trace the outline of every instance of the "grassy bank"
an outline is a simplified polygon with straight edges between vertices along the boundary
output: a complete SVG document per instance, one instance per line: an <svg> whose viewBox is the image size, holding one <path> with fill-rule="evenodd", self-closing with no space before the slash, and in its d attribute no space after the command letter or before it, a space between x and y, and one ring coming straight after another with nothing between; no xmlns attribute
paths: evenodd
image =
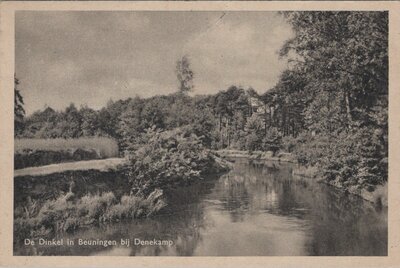
<svg viewBox="0 0 400 268"><path fill-rule="evenodd" d="M162 190L156 189L146 197L142 197L130 195L124 195L118 200L112 192L106 192L94 195L88 194L80 198L75 198L75 193L69 192L61 195L55 199L49 200L40 205L30 199L23 205L16 207L14 214L14 232L18 239L22 239L28 237L45 237L48 235L53 235L57 232L70 232L91 224L107 222L117 222L126 219L135 219L144 217L148 217L166 206L165 202L160 197L163 195Z"/></svg>
<svg viewBox="0 0 400 268"><path fill-rule="evenodd" d="M117 142L113 139L101 137L95 137L91 138L65 139L15 139L14 154L14 168L19 169L27 167L47 165L57 163L76 161L109 158L118 156L119 154Z"/></svg>

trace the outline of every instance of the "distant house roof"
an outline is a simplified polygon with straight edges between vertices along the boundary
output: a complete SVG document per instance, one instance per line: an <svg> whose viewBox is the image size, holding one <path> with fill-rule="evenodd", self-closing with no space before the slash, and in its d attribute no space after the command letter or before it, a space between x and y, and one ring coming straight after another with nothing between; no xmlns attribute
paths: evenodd
<svg viewBox="0 0 400 268"><path fill-rule="evenodd" d="M255 107L255 112L260 114L264 114L266 111L268 114L269 110L265 111L265 106L263 102L259 99L254 97L249 96L249 100L250 104L254 109Z"/></svg>

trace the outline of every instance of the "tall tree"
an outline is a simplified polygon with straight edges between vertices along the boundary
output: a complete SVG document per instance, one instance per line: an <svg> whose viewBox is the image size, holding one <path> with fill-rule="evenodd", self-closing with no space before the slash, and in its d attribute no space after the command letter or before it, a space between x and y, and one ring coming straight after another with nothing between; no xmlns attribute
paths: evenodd
<svg viewBox="0 0 400 268"><path fill-rule="evenodd" d="M80 108L79 113L81 114L82 120L81 127L82 135L87 137L90 136L95 136L99 134L99 128L100 130L98 116L95 110L91 109L86 105Z"/></svg>
<svg viewBox="0 0 400 268"><path fill-rule="evenodd" d="M82 122L82 116L79 112L75 105L72 102L65 110L64 116L62 124L63 134L62 134L64 138L77 138L81 136L82 136L82 130L81 126Z"/></svg>
<svg viewBox="0 0 400 268"><path fill-rule="evenodd" d="M23 122L25 114L25 111L23 107L24 103L23 98L18 87L19 83L20 83L14 74L14 131L15 131L14 135L18 135L22 132L23 128Z"/></svg>
<svg viewBox="0 0 400 268"><path fill-rule="evenodd" d="M308 129L314 132L313 137L303 136L305 146L297 152L312 165L317 164L322 171L325 178L339 184L364 186L370 184L383 183L387 178L387 136L388 80L388 12L324 12L285 12L284 14L293 28L295 34L291 40L287 41L281 51L281 56L289 56L293 62L292 69L296 71L304 81L303 87L309 100L304 107L304 122Z"/></svg>
<svg viewBox="0 0 400 268"><path fill-rule="evenodd" d="M315 112L325 108L327 114L335 113L335 129L350 128L354 124L369 124L373 119L372 109L377 105L384 105L387 96L388 82L388 12L322 12L288 12L284 13L295 32L295 36L285 44L281 52L281 56L295 55L292 59L295 63L295 68L302 71L308 83L307 87L318 94L315 99L314 110L309 113L314 115L315 120L326 121L326 116L318 118Z"/></svg>
<svg viewBox="0 0 400 268"><path fill-rule="evenodd" d="M176 73L179 84L179 88L180 92L185 93L185 94L189 92L193 89L194 85L193 84L194 73L191 69L189 60L187 56L186 55L181 58L183 59L178 60L176 66Z"/></svg>

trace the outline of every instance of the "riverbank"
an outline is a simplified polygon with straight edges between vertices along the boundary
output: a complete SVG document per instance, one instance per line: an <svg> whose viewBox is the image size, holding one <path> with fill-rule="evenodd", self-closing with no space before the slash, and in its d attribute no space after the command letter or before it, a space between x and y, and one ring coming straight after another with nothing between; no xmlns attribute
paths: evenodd
<svg viewBox="0 0 400 268"><path fill-rule="evenodd" d="M126 160L122 158L111 158L103 160L95 160L64 163L14 170L14 222L15 236L17 240L26 237L45 237L53 235L58 232L70 232L85 226L106 222L114 222L126 219L148 217L157 212L166 205L162 197L163 193L161 189L156 189L147 196L138 196L130 195L130 185L129 180L124 174L124 168L126 164Z"/></svg>
<svg viewBox="0 0 400 268"><path fill-rule="evenodd" d="M14 213L14 224L15 236L17 240L21 240L27 237L34 238L39 237L43 238L61 231L66 232L70 232L89 225L110 222L118 222L125 219L134 219L148 217L162 209L166 204L162 198L163 193L161 189L156 189L146 197L126 194L119 198L116 197L113 192L104 192L101 194L86 194L80 198L76 198L75 194L71 191L61 195L57 198L44 201L39 206L40 201L28 198L24 205L16 206Z"/></svg>
<svg viewBox="0 0 400 268"><path fill-rule="evenodd" d="M294 156L290 153L279 153L275 155L272 151L262 152L264 151L255 151L249 152L251 151L233 150L218 150L214 152L223 157L242 158L246 158L256 160L277 161L293 163L297 162Z"/></svg>
<svg viewBox="0 0 400 268"><path fill-rule="evenodd" d="M344 182L342 182L338 179L332 180L329 181L321 178L322 176L321 171L317 167L313 166L307 167L298 165L293 168L292 175L296 176L313 179L315 179L319 182L332 186L340 190L359 196L365 200L381 206L388 207L388 186L386 182L384 185L369 185L371 184L360 186L362 185L348 185Z"/></svg>
<svg viewBox="0 0 400 268"><path fill-rule="evenodd" d="M387 183L383 185L366 185L362 186L358 185L346 185L338 180L339 179L328 181L322 178L321 172L316 166L305 167L297 164L292 171L293 175L305 178L314 179L318 182L327 184L343 191L359 196L365 200L386 207L388 206L388 190ZM298 163L294 155L290 153L279 153L275 156L272 152L255 151L253 152L237 150L219 150L215 152L223 157L242 158L246 158L252 160L279 161L279 162Z"/></svg>

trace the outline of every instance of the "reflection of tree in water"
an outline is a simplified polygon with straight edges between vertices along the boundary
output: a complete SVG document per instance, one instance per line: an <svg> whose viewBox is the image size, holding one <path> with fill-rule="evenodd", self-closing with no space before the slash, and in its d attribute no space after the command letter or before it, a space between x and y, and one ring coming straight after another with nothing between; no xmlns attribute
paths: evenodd
<svg viewBox="0 0 400 268"><path fill-rule="evenodd" d="M219 199L222 203L223 208L230 213L233 222L245 220L245 216L254 213L260 213L260 211L274 211L277 213L285 210L285 207L290 206L292 198L290 198L290 187L285 187L277 177L291 174L288 170L282 171L283 166L278 163L253 162L251 163L242 160L235 163L234 169L222 177L218 182L214 190L214 198ZM282 199L282 193L286 191L285 195L288 199ZM281 204L281 208L277 207Z"/></svg>
<svg viewBox="0 0 400 268"><path fill-rule="evenodd" d="M171 255L188 256L193 255L195 249L197 245L201 240L200 229L207 227L204 218L204 203L200 202L206 194L210 193L215 184L215 177L210 179L184 188L170 189L166 194L169 206L158 216L154 219L150 220L158 223L149 231L142 232L143 236L141 238L150 240L154 238L162 240L170 239L174 241L173 247L162 247L158 246L148 247L139 247L133 248L131 255ZM142 227L148 228L148 222Z"/></svg>
<svg viewBox="0 0 400 268"><path fill-rule="evenodd" d="M245 213L249 208L249 196L247 187L245 185L245 181L242 177L231 173L223 176L219 183L218 188L223 188L222 193L219 198L222 203L224 210L228 211L230 215L233 222L243 221Z"/></svg>
<svg viewBox="0 0 400 268"><path fill-rule="evenodd" d="M279 173L272 173L269 187L273 187L277 193L278 199L276 206L276 210L272 209L268 213L275 213L281 215L294 216L304 220L304 224L308 226L311 238L307 246L311 255L375 255L386 254L387 250L387 212L378 210L371 204L354 195L344 193L333 187L315 181L311 179L305 179L290 175L282 175L280 171Z"/></svg>
<svg viewBox="0 0 400 268"><path fill-rule="evenodd" d="M278 163L262 162L237 162L232 170L221 178L218 182L215 188L217 198L222 201L223 207L230 212L233 221L244 221L246 214L259 213L262 211L267 211L274 214L289 214L291 209L297 206L297 204L292 196L291 188L285 176L291 176L291 170L284 165Z"/></svg>
<svg viewBox="0 0 400 268"><path fill-rule="evenodd" d="M307 246L311 255L375 255L386 254L387 248L387 212L378 210L371 204L354 195L344 193L333 187L324 184L318 183L313 180L290 176L281 176L278 182L280 186L278 206L281 215L286 215L295 216L305 220L305 224L310 228L310 240Z"/></svg>
<svg viewBox="0 0 400 268"><path fill-rule="evenodd" d="M306 219L313 224L311 225L312 239L308 245L311 255L377 255L386 254L387 248L387 212L383 211L377 211L373 205L356 196L344 194L336 189L326 185L310 183L306 190L300 191L296 191L296 198L301 200L310 208L310 212L306 215Z"/></svg>
<svg viewBox="0 0 400 268"><path fill-rule="evenodd" d="M304 225L302 228L308 233L309 239L306 246L311 255L356 255L387 254L387 211L377 211L374 206L356 196L346 194L330 186L316 182L310 179L304 179L292 176L291 167L274 163L245 163L237 162L233 170L219 180L214 190L213 197L222 201L223 209L229 211L232 221L244 221L246 217L254 213L268 213L280 216L295 217L302 220Z"/></svg>

